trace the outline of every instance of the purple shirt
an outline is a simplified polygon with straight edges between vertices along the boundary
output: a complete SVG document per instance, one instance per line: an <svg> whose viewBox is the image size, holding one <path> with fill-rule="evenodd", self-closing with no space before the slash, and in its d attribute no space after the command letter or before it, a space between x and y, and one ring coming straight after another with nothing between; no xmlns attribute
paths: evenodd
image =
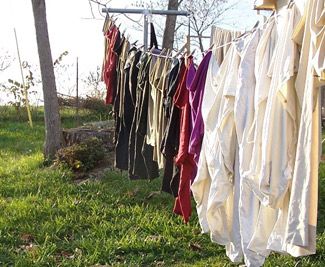
<svg viewBox="0 0 325 267"><path fill-rule="evenodd" d="M189 100L191 108L191 114L190 127L190 131L191 133L195 122L195 120L194 122L196 115L196 110L192 107L192 103L194 99L195 95L195 90L192 90L192 84L196 74L196 70L195 65L193 60L189 66L189 68L186 79L186 87L189 92Z"/></svg>
<svg viewBox="0 0 325 267"><path fill-rule="evenodd" d="M204 57L195 73L195 67L193 65L194 71L192 69L192 75L194 72L195 77L191 79L188 76L188 81L190 82L190 86L188 87L190 91L191 120L192 123L190 140L189 147L189 153L194 155L194 159L197 163L199 158L204 131L204 125L201 110L201 108L207 73L209 63L212 53L210 50Z"/></svg>

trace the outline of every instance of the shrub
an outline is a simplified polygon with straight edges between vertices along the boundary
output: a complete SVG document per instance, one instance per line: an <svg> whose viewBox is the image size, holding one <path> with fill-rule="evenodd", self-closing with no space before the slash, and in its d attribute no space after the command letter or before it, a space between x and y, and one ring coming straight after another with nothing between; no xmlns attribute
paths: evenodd
<svg viewBox="0 0 325 267"><path fill-rule="evenodd" d="M91 137L77 144L74 144L70 146L63 148L58 151L56 155L55 164L60 165L66 165L74 171L79 172L89 171L95 167L100 161L104 159L105 153L103 142L99 139L95 137Z"/></svg>
<svg viewBox="0 0 325 267"><path fill-rule="evenodd" d="M110 113L111 111L111 106L106 105L104 101L101 99L95 97L87 96L86 98L82 99L81 104L80 102L81 107L86 109L93 110L100 113Z"/></svg>

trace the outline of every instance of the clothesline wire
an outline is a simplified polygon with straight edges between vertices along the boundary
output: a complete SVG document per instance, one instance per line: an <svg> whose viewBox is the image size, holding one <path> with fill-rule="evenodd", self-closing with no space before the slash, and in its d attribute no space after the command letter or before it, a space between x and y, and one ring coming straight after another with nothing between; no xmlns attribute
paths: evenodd
<svg viewBox="0 0 325 267"><path fill-rule="evenodd" d="M175 58L175 56L171 56L167 55L156 54L152 52L148 51L145 52L145 53L156 56L157 57L166 58L170 58L171 59Z"/></svg>
<svg viewBox="0 0 325 267"><path fill-rule="evenodd" d="M219 46L212 45L212 48L208 49L209 50L214 49L218 49L231 44L238 41L239 40L243 38L247 37L247 34L251 33L257 29L258 28L263 28L263 26L267 25L269 22L271 18L275 18L275 19L281 15L280 13L274 14L274 12L273 12L262 25L258 25L251 30L242 34L242 36L237 37L230 41ZM291 6L289 5L296 3L294 2L296 1L292 0L288 3L287 8ZM256 22L259 23L259 22L260 21Z"/></svg>
<svg viewBox="0 0 325 267"><path fill-rule="evenodd" d="M263 26L267 25L269 22L271 18L276 18L281 15L278 12L276 15L274 11L266 20L262 25L259 25L259 21L257 21L257 25L253 27L253 29L247 32L244 32L241 36L237 37L230 41L221 45L217 46L216 46L213 44L209 49L204 52L206 52L213 49L215 50L226 46L238 41L243 38L247 38L247 34L253 33L257 28L263 28ZM146 51L147 54L149 54L153 55L157 57L172 59L176 57L172 55L167 55L155 54L150 51ZM288 9L293 3L294 5L295 1L295 0L290 0L287 6ZM93 2L94 2L98 4L98 2L93 0L89 0ZM114 22L113 22L114 24L116 23Z"/></svg>

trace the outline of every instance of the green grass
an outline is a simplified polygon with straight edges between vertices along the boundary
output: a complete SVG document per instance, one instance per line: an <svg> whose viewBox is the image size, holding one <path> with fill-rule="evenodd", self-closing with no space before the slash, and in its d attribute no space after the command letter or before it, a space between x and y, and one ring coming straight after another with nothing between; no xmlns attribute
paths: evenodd
<svg viewBox="0 0 325 267"><path fill-rule="evenodd" d="M79 185L73 182L69 170L44 168L42 164L42 149L44 130L41 112L37 112L34 129L29 128L27 122L13 117L12 111L7 110L0 124L0 266L90 266L98 264L116 266L233 266L226 257L224 248L212 243L207 235L201 235L195 209L189 225L182 224L181 218L172 214L173 198L164 193L148 198L149 194L160 189L161 180L157 179L151 182L145 181L129 181L125 174L117 172L107 172L101 181L93 180ZM320 167L320 192L318 236L317 243L318 253L313 256L296 259L288 256L272 255L267 259L265 266L324 266L325 258L325 235L324 231L325 221L324 213L325 207L325 166ZM75 126L74 114L72 110L62 110L63 127ZM98 115L83 111L81 115L83 121L93 120Z"/></svg>

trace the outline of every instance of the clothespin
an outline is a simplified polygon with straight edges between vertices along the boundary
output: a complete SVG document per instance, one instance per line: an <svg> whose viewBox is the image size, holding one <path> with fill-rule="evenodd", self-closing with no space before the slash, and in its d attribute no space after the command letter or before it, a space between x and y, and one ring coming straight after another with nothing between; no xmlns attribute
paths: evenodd
<svg viewBox="0 0 325 267"><path fill-rule="evenodd" d="M166 50L166 48L163 48L160 53L159 56L163 55L163 54Z"/></svg>
<svg viewBox="0 0 325 267"><path fill-rule="evenodd" d="M207 51L213 50L211 49L213 48L215 44L213 42L212 44Z"/></svg>
<svg viewBox="0 0 325 267"><path fill-rule="evenodd" d="M166 54L166 58L172 58L172 50L168 49Z"/></svg>
<svg viewBox="0 0 325 267"><path fill-rule="evenodd" d="M106 33L107 29L111 22L111 17L110 19L109 13L106 13L105 19L102 31L104 33Z"/></svg>
<svg viewBox="0 0 325 267"><path fill-rule="evenodd" d="M191 56L196 52L196 49L195 49L188 55Z"/></svg>
<svg viewBox="0 0 325 267"><path fill-rule="evenodd" d="M185 43L175 55L174 57L175 57L179 56L182 52L183 51L186 49L187 45L187 43Z"/></svg>
<svg viewBox="0 0 325 267"><path fill-rule="evenodd" d="M291 8L294 3L294 0L290 0L287 5L288 10L290 8Z"/></svg>
<svg viewBox="0 0 325 267"><path fill-rule="evenodd" d="M154 51L155 47L154 46L150 48L149 52L152 53Z"/></svg>
<svg viewBox="0 0 325 267"><path fill-rule="evenodd" d="M237 37L232 40L235 41L236 41L244 37L249 33L252 31L248 31L244 30L246 31L244 32Z"/></svg>

